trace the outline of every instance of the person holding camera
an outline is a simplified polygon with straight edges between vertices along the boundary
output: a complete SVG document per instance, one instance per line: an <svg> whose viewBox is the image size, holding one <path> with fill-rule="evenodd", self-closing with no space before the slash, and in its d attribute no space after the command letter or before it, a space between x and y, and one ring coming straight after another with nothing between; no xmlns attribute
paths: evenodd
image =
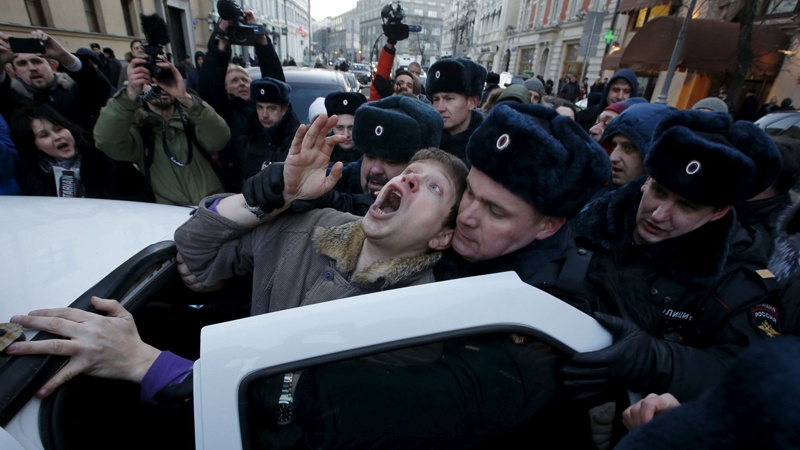
<svg viewBox="0 0 800 450"><path fill-rule="evenodd" d="M108 99L112 88L108 80L84 57L79 57L69 52L57 41L39 29L30 32L30 39L16 39L0 31L0 67L5 67L8 62L13 72L13 78L0 70L0 111L6 118L23 103L27 101L49 104L61 114L72 119L81 127L88 130L92 128L99 112ZM27 52L34 49L35 53Z"/></svg>
<svg viewBox="0 0 800 450"><path fill-rule="evenodd" d="M146 177L158 203L193 206L206 196L224 191L222 183L207 152L219 151L228 141L231 134L226 123L210 106L197 96L187 92L183 79L175 66L164 59L148 60L134 57L128 67L128 85L111 98L101 112L94 130L95 145L113 159L134 162Z"/></svg>
<svg viewBox="0 0 800 450"><path fill-rule="evenodd" d="M285 82L281 61L270 39L262 29L258 29L256 18L251 11L241 11L233 1L223 0L216 3L221 17L208 42L208 51L203 65L199 69L197 89L201 97L222 116L230 128L231 138L225 147L217 153L226 192L241 192L243 181L258 172L266 162L279 162L286 155L299 122L288 101L288 95L284 98L279 95L270 96L278 102L263 101L262 109L265 113L269 110L277 112L260 120L255 99L251 99L251 78L243 67L231 63L232 45L253 46L263 79L276 80L271 83L277 92L282 90L277 84Z"/></svg>

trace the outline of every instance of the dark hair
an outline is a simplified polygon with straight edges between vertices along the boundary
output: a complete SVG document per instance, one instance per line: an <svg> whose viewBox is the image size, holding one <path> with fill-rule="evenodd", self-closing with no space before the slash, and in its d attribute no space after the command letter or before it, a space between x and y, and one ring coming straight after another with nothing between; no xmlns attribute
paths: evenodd
<svg viewBox="0 0 800 450"><path fill-rule="evenodd" d="M48 104L42 104L26 103L10 115L8 123L12 139L15 143L21 159L29 163L35 163L41 151L36 146L32 123L34 119L43 119L60 126L70 131L76 143L76 151L91 143L90 135L84 130L61 114Z"/></svg>
<svg viewBox="0 0 800 450"><path fill-rule="evenodd" d="M140 39L135 39L131 41L130 45L130 49L132 50L135 43L137 43L137 42L144 45L143 41Z"/></svg>
<svg viewBox="0 0 800 450"><path fill-rule="evenodd" d="M444 169L456 190L455 200L450 212L444 223L445 226L455 228L460 200L466 188L467 183L466 181L469 170L463 161L454 155L437 148L432 147L416 152L409 163L424 161L434 161L440 164Z"/></svg>

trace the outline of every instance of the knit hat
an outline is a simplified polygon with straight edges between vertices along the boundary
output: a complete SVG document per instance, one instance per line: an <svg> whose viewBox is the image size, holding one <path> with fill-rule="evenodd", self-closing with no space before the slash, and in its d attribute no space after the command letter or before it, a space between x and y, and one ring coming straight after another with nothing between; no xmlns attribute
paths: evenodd
<svg viewBox="0 0 800 450"><path fill-rule="evenodd" d="M715 112L728 113L729 111L728 107L723 100L716 97L707 97L697 102L692 106L692 110L709 110Z"/></svg>
<svg viewBox="0 0 800 450"><path fill-rule="evenodd" d="M540 94L540 98L544 97L545 93L544 87L541 81L535 77L531 77L524 82L524 86L530 91L534 91Z"/></svg>
<svg viewBox="0 0 800 450"><path fill-rule="evenodd" d="M323 113L326 113L325 100L327 99L324 97L317 97L312 103L309 107L308 115L309 119L309 123L313 123L317 116Z"/></svg>
<svg viewBox="0 0 800 450"><path fill-rule="evenodd" d="M675 110L664 116L654 131L655 139L644 162L649 175L664 187L689 200L703 205L719 207L731 205L749 199L772 185L777 178L782 164L780 152L772 139L761 129L749 121L732 122L730 114L687 110Z"/></svg>
<svg viewBox="0 0 800 450"><path fill-rule="evenodd" d="M645 98L639 97L634 97L623 101L614 103L604 108L604 111L611 111L620 114L624 111L630 106L636 104L645 103L649 103Z"/></svg>
<svg viewBox="0 0 800 450"><path fill-rule="evenodd" d="M486 78L486 83L491 84L499 84L500 80L500 75L497 73L493 72L489 72Z"/></svg>
<svg viewBox="0 0 800 450"><path fill-rule="evenodd" d="M555 217L572 218L606 182L610 171L610 161L604 150L571 118L560 115L552 108L541 105L525 105L514 102L503 102L495 105L483 122L473 133L466 147L467 158L470 164L544 214Z"/></svg>
<svg viewBox="0 0 800 450"><path fill-rule="evenodd" d="M286 105L289 103L289 98L292 90L290 85L282 81L270 77L266 77L251 81L250 90L250 95L253 102L260 103L272 103Z"/></svg>
<svg viewBox="0 0 800 450"><path fill-rule="evenodd" d="M502 90L504 91L497 97L496 104L505 101L513 101L522 103L527 105L531 103L530 99L530 95L527 88L523 85L519 84L513 84Z"/></svg>
<svg viewBox="0 0 800 450"><path fill-rule="evenodd" d="M661 104L651 104L646 102L637 104L625 109L619 116L609 122L599 142L605 148L613 151L613 144L610 139L619 134L629 138L637 148L644 159L649 152L653 141L653 131L663 117L669 112L677 109Z"/></svg>
<svg viewBox="0 0 800 450"><path fill-rule="evenodd" d="M345 114L354 115L357 108L368 101L363 94L355 92L346 92L336 91L329 94L325 97L324 103L327 114L329 117L336 114Z"/></svg>
<svg viewBox="0 0 800 450"><path fill-rule="evenodd" d="M454 58L440 60L434 63L430 68L426 82L425 91L428 96L432 96L440 92L447 92L460 94L470 97L480 97L482 92L487 75L487 71L484 67L473 61L465 58Z"/></svg>
<svg viewBox="0 0 800 450"><path fill-rule="evenodd" d="M418 150L439 146L444 124L442 117L431 105L407 96L398 95L363 104L356 110L352 138L357 148L366 154L398 162L408 162Z"/></svg>

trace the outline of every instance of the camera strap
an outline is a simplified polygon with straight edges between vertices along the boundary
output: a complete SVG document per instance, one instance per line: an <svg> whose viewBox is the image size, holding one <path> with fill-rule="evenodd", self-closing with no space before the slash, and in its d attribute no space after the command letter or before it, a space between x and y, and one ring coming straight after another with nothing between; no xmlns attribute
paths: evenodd
<svg viewBox="0 0 800 450"><path fill-rule="evenodd" d="M181 168L186 166L192 162L193 158L193 151L192 140L188 133L184 132L187 144L187 158L186 162L181 162L169 148L166 138L167 131L166 122L162 116L161 126L162 130L162 148L171 163ZM186 123L184 123L184 130L185 128Z"/></svg>

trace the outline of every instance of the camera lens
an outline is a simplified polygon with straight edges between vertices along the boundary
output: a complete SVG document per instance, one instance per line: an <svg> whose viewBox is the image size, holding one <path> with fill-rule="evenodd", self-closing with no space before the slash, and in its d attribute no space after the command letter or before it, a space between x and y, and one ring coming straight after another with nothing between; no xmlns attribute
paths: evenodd
<svg viewBox="0 0 800 450"><path fill-rule="evenodd" d="M236 42L245 42L247 39L247 34L245 30L239 28L235 28L231 34L232 39Z"/></svg>

